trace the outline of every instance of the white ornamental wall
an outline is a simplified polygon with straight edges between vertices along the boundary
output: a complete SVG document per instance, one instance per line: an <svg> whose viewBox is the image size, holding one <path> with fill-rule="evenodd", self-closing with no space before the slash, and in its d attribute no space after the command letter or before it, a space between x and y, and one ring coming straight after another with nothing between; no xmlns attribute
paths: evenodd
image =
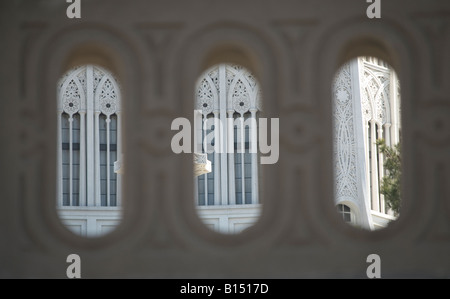
<svg viewBox="0 0 450 299"><path fill-rule="evenodd" d="M359 70L360 66L357 59L343 65L337 72L333 84L333 133L335 185L335 200L336 204L344 204L350 207L355 218L354 225L360 227L370 230L374 228L367 196L366 183L366 160L364 148L364 138L361 108L361 99L359 81Z"/></svg>
<svg viewBox="0 0 450 299"><path fill-rule="evenodd" d="M102 191L100 171L101 167L100 148L100 128L101 116L105 116L105 146L110 147L110 117L114 114L117 118L119 128L115 137L117 142L117 157L121 157L121 131L120 127L121 117L120 88L112 74L101 67L90 65L77 66L65 73L57 85L57 142L55 146L57 150L57 180L56 203L58 215L62 222L69 230L82 236L97 237L113 230L121 221L121 174L116 174L114 193L117 197L111 207L110 193L114 189L110 187L111 164L115 162L110 156L109 147L105 151L105 173L103 177L106 182ZM70 133L65 136L69 145L68 155L70 158L64 171L63 160L61 121L64 114L68 117ZM75 139L72 128L75 116L79 116L79 136ZM79 146L78 150L79 156L75 159L76 153L72 150L73 142L78 142ZM101 203L101 192L106 198L105 203ZM65 203L63 197L64 192L68 197ZM76 193L78 200L72 201ZM66 185L62 182L66 179ZM66 177L62 177L64 172ZM76 159L78 163L74 163Z"/></svg>

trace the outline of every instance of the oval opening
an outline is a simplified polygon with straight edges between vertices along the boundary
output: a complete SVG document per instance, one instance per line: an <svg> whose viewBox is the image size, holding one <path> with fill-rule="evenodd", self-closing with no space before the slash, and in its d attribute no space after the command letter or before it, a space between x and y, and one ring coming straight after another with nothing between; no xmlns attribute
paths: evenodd
<svg viewBox="0 0 450 299"><path fill-rule="evenodd" d="M201 74L197 81L195 90L194 145L194 197L198 215L205 225L214 231L226 234L237 234L252 226L259 218L262 208L260 197L261 157L258 153L261 133L267 133L267 122L261 122L262 106L261 90L257 78L241 65L221 63L211 67Z"/></svg>
<svg viewBox="0 0 450 299"><path fill-rule="evenodd" d="M332 89L333 111L333 146L335 179L334 184L334 201L338 213L346 223L356 227L372 231L384 228L399 217L401 202L400 187L401 167L401 114L400 85L397 75L392 67L384 61L375 57L361 56L342 65L335 75Z"/></svg>
<svg viewBox="0 0 450 299"><path fill-rule="evenodd" d="M118 82L111 72L101 67L89 64L72 68L63 75L57 85L57 141L57 210L62 223L71 231L84 237L99 237L112 232L122 219L122 188L123 162L121 136L121 101L120 88Z"/></svg>

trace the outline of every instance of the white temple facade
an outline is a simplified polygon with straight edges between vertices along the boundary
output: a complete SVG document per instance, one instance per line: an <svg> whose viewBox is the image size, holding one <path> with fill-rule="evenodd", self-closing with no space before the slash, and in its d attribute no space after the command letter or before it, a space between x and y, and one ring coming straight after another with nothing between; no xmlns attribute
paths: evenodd
<svg viewBox="0 0 450 299"><path fill-rule="evenodd" d="M75 68L64 75L58 86L58 201L57 205L60 218L70 230L83 236L99 236L112 230L121 221L121 199L122 176L126 175L122 161L121 130L121 105L126 105L126 99L121 99L119 84L112 74L100 67L88 65ZM257 79L244 68L237 65L221 64L208 69L199 78L196 89L196 107L201 127L197 128L194 158L194 198L199 216L208 227L222 233L238 233L255 223L261 212L259 180L261 175L260 158L258 151L258 120L263 112L263 100ZM380 138L384 138L388 146L400 142L400 107L399 84L394 71L381 60L362 56L342 66L337 72L333 86L335 186L335 203L344 220L356 226L372 230L384 227L395 218L394 214L388 209L379 190L379 184L385 172L383 168L383 156L378 150L375 141Z"/></svg>
<svg viewBox="0 0 450 299"><path fill-rule="evenodd" d="M195 200L199 215L205 224L212 229L224 233L237 233L251 225L259 218L261 208L258 183L260 175L259 167L260 163L257 151L258 129L258 119L262 110L260 89L256 78L243 67L236 65L221 64L213 67L204 72L197 84L196 102L196 109L201 111L201 120L202 128L198 128L196 147L206 154L212 165L211 171L195 178Z"/></svg>
<svg viewBox="0 0 450 299"><path fill-rule="evenodd" d="M121 221L121 188L120 159L122 155L121 142L121 107L120 90L117 80L106 70L96 66L88 65L75 68L64 75L58 86L58 97L59 101L57 114L58 122L58 166L57 203L59 215L62 220L69 229L83 236L98 236L113 230Z"/></svg>

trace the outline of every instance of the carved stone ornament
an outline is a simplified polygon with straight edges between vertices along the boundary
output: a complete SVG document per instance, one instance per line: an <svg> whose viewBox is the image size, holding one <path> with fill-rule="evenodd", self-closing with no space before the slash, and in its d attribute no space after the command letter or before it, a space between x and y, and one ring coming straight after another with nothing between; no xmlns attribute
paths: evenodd
<svg viewBox="0 0 450 299"><path fill-rule="evenodd" d="M349 197L355 199L357 198L356 155L356 144L353 123L353 113L352 90L350 75L350 67L347 63L339 70L337 78L334 83L333 90L334 117L335 125L334 140L335 186L335 190L337 198L342 197Z"/></svg>
<svg viewBox="0 0 450 299"><path fill-rule="evenodd" d="M237 112L241 114L243 114L249 110L250 106L249 93L248 95L247 89L244 83L240 80L239 79L234 88L232 98L233 109Z"/></svg>

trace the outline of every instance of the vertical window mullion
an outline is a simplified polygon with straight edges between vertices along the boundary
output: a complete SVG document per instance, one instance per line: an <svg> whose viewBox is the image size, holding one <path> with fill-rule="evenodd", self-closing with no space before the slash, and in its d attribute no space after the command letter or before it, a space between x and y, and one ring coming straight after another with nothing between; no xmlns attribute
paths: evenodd
<svg viewBox="0 0 450 299"><path fill-rule="evenodd" d="M108 169L109 171L108 162L109 154L108 154L110 147L108 144L109 139L108 136L108 125L109 127L108 119L109 117L102 113L99 116L99 163L98 163L100 170L99 169L100 189L100 206L109 206L109 194L108 189L110 185L109 180Z"/></svg>
<svg viewBox="0 0 450 299"><path fill-rule="evenodd" d="M234 155L234 162L232 166L234 168L234 172L235 176L234 175L235 185L235 195L236 199L235 203L238 204L242 204L242 188L241 173L240 169L241 165L240 164L242 163L241 156L239 152L241 150L240 148L239 141L241 137L240 134L240 128L241 124L238 113L234 113L233 116L234 121L233 130L235 134L234 135L234 145L236 152Z"/></svg>
<svg viewBox="0 0 450 299"><path fill-rule="evenodd" d="M95 111L95 116L94 124L95 132L95 198L94 203L95 201L95 206L101 206L101 189L100 168L100 116L100 112Z"/></svg>
<svg viewBox="0 0 450 299"><path fill-rule="evenodd" d="M218 182L220 188L218 191L219 204L226 205L229 203L229 195L227 167L228 162L228 158L226 154L227 138L227 131L228 129L226 124L227 112L227 76L226 65L223 64L219 66L218 73L218 91L219 103L218 101L219 115L220 119L217 119L215 129L219 133L215 135L218 136L216 143L216 151L219 151L216 164L219 170L219 175L215 178Z"/></svg>
<svg viewBox="0 0 450 299"><path fill-rule="evenodd" d="M367 194L368 192L367 202L369 206L371 205L371 201L370 182L370 168L369 149L370 127L368 126L370 126L369 122L364 122L364 142L365 154L366 158L364 159L366 168L365 167L366 174L365 172L366 182L366 187L368 191Z"/></svg>
<svg viewBox="0 0 450 299"><path fill-rule="evenodd" d="M240 130L241 144L240 148L241 150L241 184L242 200L242 204L245 204L245 160L244 155L245 157L245 132L244 119L244 115L240 113L241 132Z"/></svg>
<svg viewBox="0 0 450 299"><path fill-rule="evenodd" d="M117 149L116 160L121 161L121 164L124 165L124 161L122 161L122 157L121 155L122 151L121 144L122 140L121 129L121 117L119 112L118 111L116 115L117 119L116 131L117 137ZM116 204L117 206L121 206L121 189L122 179L121 174L117 173L116 176Z"/></svg>
<svg viewBox="0 0 450 299"><path fill-rule="evenodd" d="M199 176L194 176L194 189L195 203L196 201L197 205L200 205L199 196L198 184L199 180Z"/></svg>
<svg viewBox="0 0 450 299"><path fill-rule="evenodd" d="M61 166L62 178L61 182L62 194L62 206L70 206L70 192L69 187L70 183L69 158L69 115L63 112L61 115L61 151L60 149L61 155Z"/></svg>
<svg viewBox="0 0 450 299"><path fill-rule="evenodd" d="M246 204L251 204L253 199L252 180L252 157L250 151L251 138L250 133L252 125L251 113L246 112L244 115L244 147L245 151L244 155L245 159L244 167L245 181L244 179L245 185L245 189L246 197L245 195Z"/></svg>
<svg viewBox="0 0 450 299"><path fill-rule="evenodd" d="M110 186L111 182L110 181L111 177L110 176L110 124L111 120L109 115L107 115L106 120L106 196L107 200L106 201L106 205L109 206L111 205Z"/></svg>

